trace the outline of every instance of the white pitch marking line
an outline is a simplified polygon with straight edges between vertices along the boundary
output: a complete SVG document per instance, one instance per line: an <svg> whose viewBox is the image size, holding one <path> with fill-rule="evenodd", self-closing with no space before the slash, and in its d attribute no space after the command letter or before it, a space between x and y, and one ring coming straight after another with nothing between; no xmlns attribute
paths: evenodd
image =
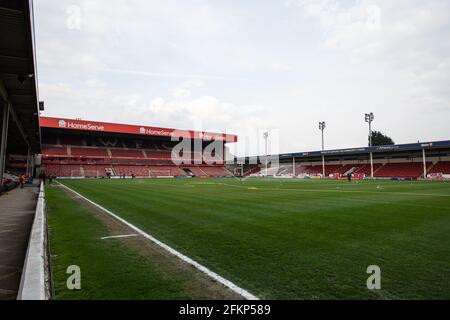
<svg viewBox="0 0 450 320"><path fill-rule="evenodd" d="M120 217L112 212L89 199L65 185L60 184L65 188L77 195L98 208L105 212L143 236L177 257L204 273L216 281L222 284L243 297L248 300L258 300L260 299L249 292L230 281L217 274L194 260L188 257L162 242Z"/></svg>
<svg viewBox="0 0 450 320"><path fill-rule="evenodd" d="M107 239L122 238L126 238L131 237L138 236L138 234L129 234L127 235L121 235L111 236L101 237L102 240Z"/></svg>
<svg viewBox="0 0 450 320"><path fill-rule="evenodd" d="M450 194L440 194L420 193L412 192L380 191L376 191L354 190L320 189L303 189L289 188L285 189L273 188L258 188L258 190L267 191L288 191L311 192L326 192L349 193L353 193L376 194L384 194L397 195L420 196L425 196L446 197L450 197ZM218 184L226 186L238 188L243 188L245 189L249 187L244 186L227 184L228 183L218 183Z"/></svg>

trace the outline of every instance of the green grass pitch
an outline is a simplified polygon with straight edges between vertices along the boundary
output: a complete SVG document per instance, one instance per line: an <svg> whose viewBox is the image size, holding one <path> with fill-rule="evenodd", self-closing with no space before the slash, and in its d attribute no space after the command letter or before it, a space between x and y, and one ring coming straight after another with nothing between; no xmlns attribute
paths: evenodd
<svg viewBox="0 0 450 320"><path fill-rule="evenodd" d="M450 299L450 183L440 182L363 181L359 182L273 179L252 179L241 181L234 179L183 179L113 180L66 180L61 182L108 209L167 244L259 297L267 299ZM58 230L69 230L66 238L82 236L91 228L98 230L101 226L91 226L91 222L82 220L76 213L67 218L52 216L51 210L65 199L56 188L47 188L50 211L50 227L55 236L51 240L51 247L61 258L54 261L57 278L64 279L65 256L74 255L70 240L58 235ZM77 252L78 259L84 259L84 255L97 255L106 250L121 261L129 259L128 266L140 260L119 247L110 250L97 245L90 245ZM131 273L134 280L122 284L130 294L126 297L140 297L137 278L150 281L145 265L136 265ZM366 271L369 265L378 265L381 269L381 290L368 290L366 284L369 275ZM84 280L95 282L98 288L111 282L109 272L102 272L102 266L97 266L97 276ZM179 298L172 292L177 283L169 283L170 293L163 289L160 298ZM77 203L66 203L63 212L76 211ZM102 292L112 291L115 287L98 289ZM121 268L119 264L108 269Z"/></svg>

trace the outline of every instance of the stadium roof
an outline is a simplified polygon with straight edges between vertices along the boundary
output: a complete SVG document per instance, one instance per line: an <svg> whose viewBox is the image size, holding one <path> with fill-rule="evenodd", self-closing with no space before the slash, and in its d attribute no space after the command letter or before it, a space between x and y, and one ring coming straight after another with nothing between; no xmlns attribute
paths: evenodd
<svg viewBox="0 0 450 320"><path fill-rule="evenodd" d="M35 55L33 9L31 0L0 0L0 110L4 110L2 106L9 101L11 106L11 120L9 124L8 149L10 153L26 153L29 146L36 153L40 152L40 140L39 109L36 64Z"/></svg>
<svg viewBox="0 0 450 320"><path fill-rule="evenodd" d="M219 140L229 142L237 142L237 136L229 134L187 130L180 130L169 128L156 127L137 125L122 124L74 119L47 117L41 117L40 121L41 125L41 128L47 128L71 131L98 132L125 134L153 137L164 137L171 138L173 135L184 138L211 140Z"/></svg>
<svg viewBox="0 0 450 320"><path fill-rule="evenodd" d="M294 158L299 159L309 159L322 157L322 155L329 156L353 156L366 155L371 152L375 154L382 154L402 152L427 150L450 150L450 140L446 140L442 141L422 142L415 143L391 145L367 147L362 147L338 149L304 152L278 154L280 160L286 159L285 160ZM255 156L248 157L238 157L239 162L245 159L253 159L258 158Z"/></svg>
<svg viewBox="0 0 450 320"><path fill-rule="evenodd" d="M444 140L446 141L423 142L404 144L392 145L380 146L366 147L352 148L338 149L319 151L294 153L280 154L280 159L286 158L290 158L294 157L299 158L316 157L324 155L327 156L350 155L367 154L371 152L376 153L382 153L406 151L412 151L426 149L450 149L450 140Z"/></svg>

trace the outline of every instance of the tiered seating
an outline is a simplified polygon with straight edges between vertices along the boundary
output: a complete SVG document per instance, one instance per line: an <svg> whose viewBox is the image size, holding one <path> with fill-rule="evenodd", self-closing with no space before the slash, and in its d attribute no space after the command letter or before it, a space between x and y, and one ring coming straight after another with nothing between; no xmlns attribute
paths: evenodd
<svg viewBox="0 0 450 320"><path fill-rule="evenodd" d="M224 177L233 176L232 173L225 168L223 167L201 167L201 170L207 174L208 176L215 177L213 176L220 177Z"/></svg>
<svg viewBox="0 0 450 320"><path fill-rule="evenodd" d="M362 166L353 173L361 174L365 174L366 176L370 176L371 172L371 168L370 164L365 164ZM373 167L374 173L380 168L384 165L382 164L373 164Z"/></svg>
<svg viewBox="0 0 450 320"><path fill-rule="evenodd" d="M58 138L60 138L60 143L63 145L67 145L82 146L83 144L83 140L78 136L64 135L62 135Z"/></svg>
<svg viewBox="0 0 450 320"><path fill-rule="evenodd" d="M43 146L42 148L42 152L43 154L60 155L67 155L67 148L66 146L62 147L52 146Z"/></svg>
<svg viewBox="0 0 450 320"><path fill-rule="evenodd" d="M248 176L250 175L259 173L261 171L261 167L258 165L254 167L246 172L244 172L244 176Z"/></svg>
<svg viewBox="0 0 450 320"><path fill-rule="evenodd" d="M106 175L105 166L101 165L83 165L84 172L84 176L87 177L107 176Z"/></svg>
<svg viewBox="0 0 450 320"><path fill-rule="evenodd" d="M95 156L106 157L108 156L107 149L101 148L85 148L75 147L71 147L71 155L91 156Z"/></svg>
<svg viewBox="0 0 450 320"><path fill-rule="evenodd" d="M161 176L172 176L174 177L185 176L187 175L181 168L172 166L170 167L153 166L149 166L149 168L150 176L154 177Z"/></svg>
<svg viewBox="0 0 450 320"><path fill-rule="evenodd" d="M325 168L325 173L328 177L328 175L336 173L336 172L344 166L341 165L326 165Z"/></svg>
<svg viewBox="0 0 450 320"><path fill-rule="evenodd" d="M313 175L316 174L321 174L323 173L323 169L322 165L313 165L315 166L310 166L306 167L306 172ZM342 165L325 165L325 175L327 176L334 173L335 172L341 168L342 168Z"/></svg>
<svg viewBox="0 0 450 320"><path fill-rule="evenodd" d="M129 157L140 158L144 158L144 155L141 150L136 150L128 149L130 150L122 149L110 149L111 153L113 157Z"/></svg>
<svg viewBox="0 0 450 320"><path fill-rule="evenodd" d="M50 174L60 177L106 177L108 172L112 175L134 175L138 177L169 176L187 176L186 172L172 163L171 150L176 143L153 141L144 139L140 140L127 139L119 137L108 137L100 138L87 135L83 136L58 134L46 140L48 144L43 147L43 168ZM201 163L202 157L199 153L200 164L192 169L196 176L228 176L232 174L223 167L209 167L205 162ZM194 158L194 152L189 152L186 157L190 160Z"/></svg>
<svg viewBox="0 0 450 320"><path fill-rule="evenodd" d="M146 154L148 158L158 158L171 159L171 152L169 151L165 151L149 150L145 150L145 154Z"/></svg>
<svg viewBox="0 0 450 320"><path fill-rule="evenodd" d="M58 177L60 177L61 176L60 171L60 165L46 165L43 169L47 176L48 175L52 175Z"/></svg>
<svg viewBox="0 0 450 320"><path fill-rule="evenodd" d="M409 178L416 178L420 177L423 173L423 163L387 163L374 174L375 177L388 177Z"/></svg>
<svg viewBox="0 0 450 320"><path fill-rule="evenodd" d="M277 175L279 169L280 168L276 166L274 167L268 167L267 170L264 164L263 164L260 171L259 172L260 175L274 176Z"/></svg>
<svg viewBox="0 0 450 320"><path fill-rule="evenodd" d="M203 169L199 167L189 167L189 168L194 175L198 177L207 177L208 175L205 171L201 170Z"/></svg>
<svg viewBox="0 0 450 320"><path fill-rule="evenodd" d="M342 167L338 168L334 173L340 174L344 174L348 172L349 171L354 168L358 168L358 165L352 164L347 164Z"/></svg>
<svg viewBox="0 0 450 320"><path fill-rule="evenodd" d="M56 145L57 143L57 137L55 136L49 136L45 135L47 136L42 136L42 144L47 145Z"/></svg>
<svg viewBox="0 0 450 320"><path fill-rule="evenodd" d="M296 176L303 174L306 174L307 172L307 167L306 167L303 165L296 165L295 172Z"/></svg>
<svg viewBox="0 0 450 320"><path fill-rule="evenodd" d="M117 175L121 175L126 174L124 175L131 176L133 173L135 176L142 177L148 177L149 175L149 171L147 166L125 166L117 165L113 167L116 174Z"/></svg>
<svg viewBox="0 0 450 320"><path fill-rule="evenodd" d="M293 171L293 167L292 164L281 164L278 169L277 175L292 175Z"/></svg>
<svg viewBox="0 0 450 320"><path fill-rule="evenodd" d="M223 162L223 155L221 155L217 154L217 156L213 156L208 154L209 155L203 155L203 158L204 162L211 165L212 164L222 164ZM193 157L194 153L194 151L192 154Z"/></svg>
<svg viewBox="0 0 450 320"><path fill-rule="evenodd" d="M60 168L60 173L59 177L81 177L85 176L82 174L82 167L79 165L61 165Z"/></svg>
<svg viewBox="0 0 450 320"><path fill-rule="evenodd" d="M442 161L437 163L431 168L432 169L428 172L432 174L435 173L440 174L438 173L446 174L450 174L450 161Z"/></svg>
<svg viewBox="0 0 450 320"><path fill-rule="evenodd" d="M72 165L62 164L64 165L56 164L46 164L43 169L47 176L52 175L58 177L91 177L104 176L107 174L104 170L104 166L92 165L83 165L85 166L77 165Z"/></svg>

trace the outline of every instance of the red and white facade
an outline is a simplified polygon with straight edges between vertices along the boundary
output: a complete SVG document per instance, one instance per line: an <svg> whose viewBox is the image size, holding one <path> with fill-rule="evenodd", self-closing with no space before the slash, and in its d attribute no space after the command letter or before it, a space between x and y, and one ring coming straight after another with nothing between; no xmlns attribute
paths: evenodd
<svg viewBox="0 0 450 320"><path fill-rule="evenodd" d="M41 117L40 121L42 136L41 168L49 175L60 177L100 177L119 176L154 177L158 176L177 177L190 176L194 177L229 176L232 174L225 167L226 143L237 142L237 136L221 133L154 127L60 118ZM183 147L179 148L182 141Z"/></svg>

